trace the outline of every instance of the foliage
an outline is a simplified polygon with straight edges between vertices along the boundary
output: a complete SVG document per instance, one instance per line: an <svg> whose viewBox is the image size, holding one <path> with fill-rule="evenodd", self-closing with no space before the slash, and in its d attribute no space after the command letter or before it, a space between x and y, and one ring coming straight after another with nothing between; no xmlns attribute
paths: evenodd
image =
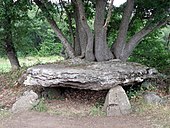
<svg viewBox="0 0 170 128"><path fill-rule="evenodd" d="M102 107L104 107L99 103L95 103L97 104L93 106L90 111L89 115L94 116L101 116L106 114L106 113L102 111Z"/></svg>
<svg viewBox="0 0 170 128"><path fill-rule="evenodd" d="M151 84L149 83L151 82L146 82L147 83L146 84L150 84L151 85L146 85L149 87L146 87L139 85L130 86L127 90L126 88L127 91L126 92L129 99L137 99L141 98L141 96L144 92L149 91L157 91L157 90L156 86ZM144 84L146 83L144 82L145 83L141 83Z"/></svg>
<svg viewBox="0 0 170 128"><path fill-rule="evenodd" d="M55 55L59 55L61 51L62 47L62 46L59 40L55 37L54 33L51 29L47 22L43 19L41 14L39 14L38 8L34 6L29 6L24 8L24 12L23 9L19 7L26 4L22 3L21 3L15 6L14 7L14 3L10 6L14 9L8 10L10 17L12 17L12 26L13 40L17 53L19 57L23 57L32 55L33 56L37 55L44 56ZM4 49L2 39L0 42L0 57L6 57ZM5 13L4 6L0 6L1 15L0 16L1 21L5 18L5 16L1 14ZM0 27L0 34L1 32L0 39L4 38L3 37L3 29L4 28ZM31 7L30 10L28 10L28 7ZM1 25L2 23L2 22L0 22Z"/></svg>
<svg viewBox="0 0 170 128"><path fill-rule="evenodd" d="M132 55L129 59L129 61L134 61L151 67L155 67L157 69L161 71L166 69L170 68L170 51L166 48L164 39L163 41L162 39L163 39L161 31L156 31L156 32L147 37L141 41L141 42L134 51Z"/></svg>
<svg viewBox="0 0 170 128"><path fill-rule="evenodd" d="M14 2L13 0L2 0L0 6L0 40L0 48L1 52L0 57L5 56L5 52L4 49L5 45L4 38L5 34L8 33L12 32L12 44L13 42L15 46L23 41L24 38L23 37L27 35L27 28L30 28L26 25L28 25L27 21L29 20L27 15L27 11L29 7L29 6L26 1L21 2L21 1ZM6 23L6 22L11 22L7 24Z"/></svg>

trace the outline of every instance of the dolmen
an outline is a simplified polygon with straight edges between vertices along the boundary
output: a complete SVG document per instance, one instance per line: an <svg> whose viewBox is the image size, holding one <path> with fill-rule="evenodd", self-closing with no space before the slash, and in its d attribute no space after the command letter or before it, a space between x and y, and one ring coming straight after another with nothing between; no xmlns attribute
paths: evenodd
<svg viewBox="0 0 170 128"><path fill-rule="evenodd" d="M155 69L137 63L131 62L124 62L117 60L113 60L102 62L90 62L82 61L68 60L63 61L49 64L39 65L28 68L26 72L21 79L24 85L29 86L52 87L67 87L79 89L100 90L108 90L108 93L105 99L103 110L106 112L107 116L116 116L128 114L132 111L131 109L131 105L127 96L122 86L134 85L138 83L141 83L147 79L151 79L156 77L158 73Z"/></svg>

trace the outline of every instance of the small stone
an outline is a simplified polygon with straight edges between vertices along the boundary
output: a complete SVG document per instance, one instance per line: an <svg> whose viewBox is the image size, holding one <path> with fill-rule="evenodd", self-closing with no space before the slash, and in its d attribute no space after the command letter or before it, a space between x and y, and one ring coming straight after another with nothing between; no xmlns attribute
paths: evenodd
<svg viewBox="0 0 170 128"><path fill-rule="evenodd" d="M34 105L38 104L38 95L34 92L32 90L30 91L26 91L22 94L24 95L17 99L17 100L13 105L11 111L15 113L26 111L32 108Z"/></svg>
<svg viewBox="0 0 170 128"><path fill-rule="evenodd" d="M127 96L124 90L121 86L117 86L109 90L108 94L107 94L103 109L106 113L107 116L118 116L125 115L131 113L131 105Z"/></svg>
<svg viewBox="0 0 170 128"><path fill-rule="evenodd" d="M146 81L142 83L141 86L141 87L149 89L149 88L153 86L151 82Z"/></svg>
<svg viewBox="0 0 170 128"><path fill-rule="evenodd" d="M159 105L157 104L162 104L164 102L163 99L154 92L145 92L143 95L144 102L148 104Z"/></svg>

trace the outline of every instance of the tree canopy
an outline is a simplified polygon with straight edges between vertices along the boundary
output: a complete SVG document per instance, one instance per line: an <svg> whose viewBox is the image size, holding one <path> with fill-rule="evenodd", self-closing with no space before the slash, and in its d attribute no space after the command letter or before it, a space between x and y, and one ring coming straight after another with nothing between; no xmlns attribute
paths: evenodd
<svg viewBox="0 0 170 128"><path fill-rule="evenodd" d="M169 21L169 10L170 4L168 0L158 0L154 2L152 1L128 0L121 8L122 13L118 16L122 17L119 29L117 31L117 36L110 49L107 44L108 32L108 25L112 29L114 29L114 26L112 26L112 22L111 14L114 15L114 8L112 4L113 3L109 4L109 2L104 0L96 1L85 0L85 1L80 0L64 1L59 1L56 3L52 3L47 1L33 0L36 4L41 10L49 23L65 47L68 54L71 59L78 55L88 60L92 61L96 60L101 61L109 60L115 58L120 59L126 61L131 54L134 49L144 37L150 33L154 30L161 27L161 26L166 25ZM59 29L58 25L54 19L51 13L51 8L55 9L56 8L60 14L65 14L68 18L67 22L70 28L71 35L74 39L72 41L68 41L61 29ZM135 25L138 25L135 31L134 29ZM73 47L69 44L75 44ZM127 34L131 31L131 35ZM90 25L91 20L92 24Z"/></svg>

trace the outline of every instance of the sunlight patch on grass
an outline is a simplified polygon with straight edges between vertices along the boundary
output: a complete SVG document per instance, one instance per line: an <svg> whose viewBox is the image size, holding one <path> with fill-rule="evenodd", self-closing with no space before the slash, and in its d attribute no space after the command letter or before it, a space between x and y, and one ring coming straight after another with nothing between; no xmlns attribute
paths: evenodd
<svg viewBox="0 0 170 128"><path fill-rule="evenodd" d="M38 64L52 63L60 60L62 60L65 58L58 56L52 56L48 57L31 57L19 58L20 65L23 67L26 67ZM9 72L11 68L11 66L9 60L4 58L0 58L0 72Z"/></svg>
<svg viewBox="0 0 170 128"><path fill-rule="evenodd" d="M0 58L0 72L6 72L10 71L10 67L11 68L9 60L8 60L4 58Z"/></svg>

